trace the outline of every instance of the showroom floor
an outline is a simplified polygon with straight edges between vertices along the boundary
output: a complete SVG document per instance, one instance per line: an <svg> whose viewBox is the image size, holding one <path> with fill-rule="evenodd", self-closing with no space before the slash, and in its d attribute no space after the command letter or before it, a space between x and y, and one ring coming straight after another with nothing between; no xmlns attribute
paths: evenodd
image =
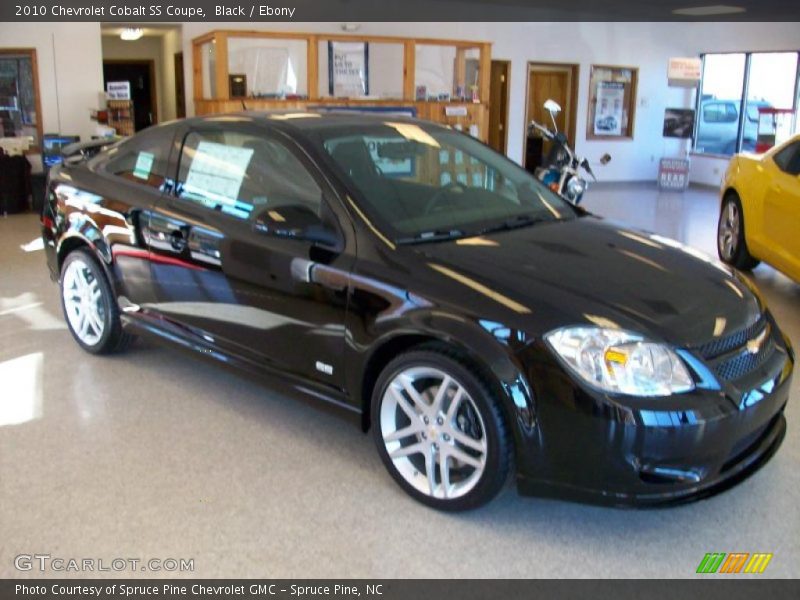
<svg viewBox="0 0 800 600"><path fill-rule="evenodd" d="M62 324L56 286L48 280L42 251L35 249L39 226L35 215L0 217L0 577L19 576L13 565L15 555L41 553L63 558L192 558L199 577L691 577L706 552L770 552L775 555L764 576L796 576L800 555L800 374L795 377L787 413L789 429L783 447L765 468L734 489L706 501L671 509L629 511L518 497L512 487L484 509L461 515L440 514L411 501L386 474L369 438L337 418L297 402L288 402L245 378L141 340L127 355L98 359L80 351ZM714 190L659 195L651 184L601 185L590 191L585 204L592 211L670 236L713 253L717 203ZM800 344L800 287L765 265L753 272L779 322L796 344Z"/></svg>

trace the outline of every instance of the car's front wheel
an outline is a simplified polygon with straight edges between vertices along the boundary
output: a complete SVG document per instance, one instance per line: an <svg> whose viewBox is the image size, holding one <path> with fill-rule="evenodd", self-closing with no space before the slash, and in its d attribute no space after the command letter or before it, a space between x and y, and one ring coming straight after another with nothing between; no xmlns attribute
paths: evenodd
<svg viewBox="0 0 800 600"><path fill-rule="evenodd" d="M373 392L371 417L373 434L381 457L389 472L405 491L418 500L437 509L456 511L474 508L491 500L500 490L507 478L511 460L511 447L507 427L498 403L486 382L478 375L479 369L445 347L433 345L422 347L399 356L388 364L380 376Z"/></svg>
<svg viewBox="0 0 800 600"><path fill-rule="evenodd" d="M62 266L60 282L62 306L70 332L81 347L91 353L100 354L123 350L132 340L133 336L123 331L119 315L119 310L110 285L101 266L88 250L78 249L67 255Z"/></svg>
<svg viewBox="0 0 800 600"><path fill-rule="evenodd" d="M717 246L719 258L724 262L742 270L750 270L758 265L759 261L751 256L746 245L744 215L740 199L736 193L730 191L725 197L723 201L718 224Z"/></svg>

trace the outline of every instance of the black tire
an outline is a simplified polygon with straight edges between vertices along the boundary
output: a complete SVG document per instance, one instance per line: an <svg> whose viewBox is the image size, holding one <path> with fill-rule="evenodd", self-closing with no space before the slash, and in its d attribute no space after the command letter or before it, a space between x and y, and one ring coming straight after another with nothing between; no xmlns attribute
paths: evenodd
<svg viewBox="0 0 800 600"><path fill-rule="evenodd" d="M62 264L61 273L59 284L62 310L69 330L78 345L86 351L93 354L107 354L124 351L134 340L135 336L123 330L120 318L120 311L109 282L102 267L89 249L79 248L69 253ZM100 316L102 323L102 333L97 340L87 343L75 329L66 304L64 291L65 281L65 275L71 264L80 261L86 268L92 280L96 282L101 295L99 303L102 309Z"/></svg>
<svg viewBox="0 0 800 600"><path fill-rule="evenodd" d="M425 505L444 511L462 511L476 508L492 500L499 492L507 480L513 460L513 450L508 426L499 403L480 367L446 345L433 343L420 346L398 356L384 368L373 389L371 407L371 428L378 452L389 473L408 494ZM437 498L428 493L424 493L409 483L395 465L384 442L381 421L382 404L389 385L397 376L411 368L432 368L451 376L454 386L463 388L472 402L467 410L477 409L480 417L482 434L480 438L485 444L485 461L482 472L472 487L462 495L452 498ZM437 462L433 469L439 476L439 485L443 487L441 466ZM440 434L439 443L443 445L448 436ZM449 444L456 444L454 435Z"/></svg>
<svg viewBox="0 0 800 600"><path fill-rule="evenodd" d="M740 198L736 192L730 191L724 197L721 207L717 232L717 248L719 258L724 262L738 269L748 271L756 267L761 262L750 254L747 246L745 232L745 219Z"/></svg>

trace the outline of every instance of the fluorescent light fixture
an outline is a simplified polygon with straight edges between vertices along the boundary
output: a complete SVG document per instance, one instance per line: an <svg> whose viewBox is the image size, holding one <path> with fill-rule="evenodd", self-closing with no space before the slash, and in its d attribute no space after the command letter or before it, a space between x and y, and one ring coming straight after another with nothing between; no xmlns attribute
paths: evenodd
<svg viewBox="0 0 800 600"><path fill-rule="evenodd" d="M127 41L134 41L140 39L143 35L143 29L139 28L124 28L120 34L120 39Z"/></svg>
<svg viewBox="0 0 800 600"><path fill-rule="evenodd" d="M674 9L672 12L677 15L688 16L712 16L728 14L733 14L746 12L746 8L726 5L709 5L707 6L688 7L686 8Z"/></svg>

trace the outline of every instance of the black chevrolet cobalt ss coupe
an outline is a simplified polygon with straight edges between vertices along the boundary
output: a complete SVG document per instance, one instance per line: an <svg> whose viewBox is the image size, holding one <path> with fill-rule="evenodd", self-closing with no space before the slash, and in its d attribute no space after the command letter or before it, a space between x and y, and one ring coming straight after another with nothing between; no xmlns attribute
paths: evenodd
<svg viewBox="0 0 800 600"><path fill-rule="evenodd" d="M150 128L89 158L74 155L50 175L42 226L49 268L60 288L65 318L78 345L97 354L122 350L135 334L148 334L268 379L274 388L336 409L373 434L379 454L392 477L414 498L438 509L462 511L494 498L513 470L521 493L619 505L652 506L701 498L737 483L765 463L777 451L785 432L784 412L794 363L793 350L753 285L738 273L673 240L606 222L562 200L515 164L474 139L448 127L397 116L304 112L300 113L247 113L190 119Z"/></svg>

